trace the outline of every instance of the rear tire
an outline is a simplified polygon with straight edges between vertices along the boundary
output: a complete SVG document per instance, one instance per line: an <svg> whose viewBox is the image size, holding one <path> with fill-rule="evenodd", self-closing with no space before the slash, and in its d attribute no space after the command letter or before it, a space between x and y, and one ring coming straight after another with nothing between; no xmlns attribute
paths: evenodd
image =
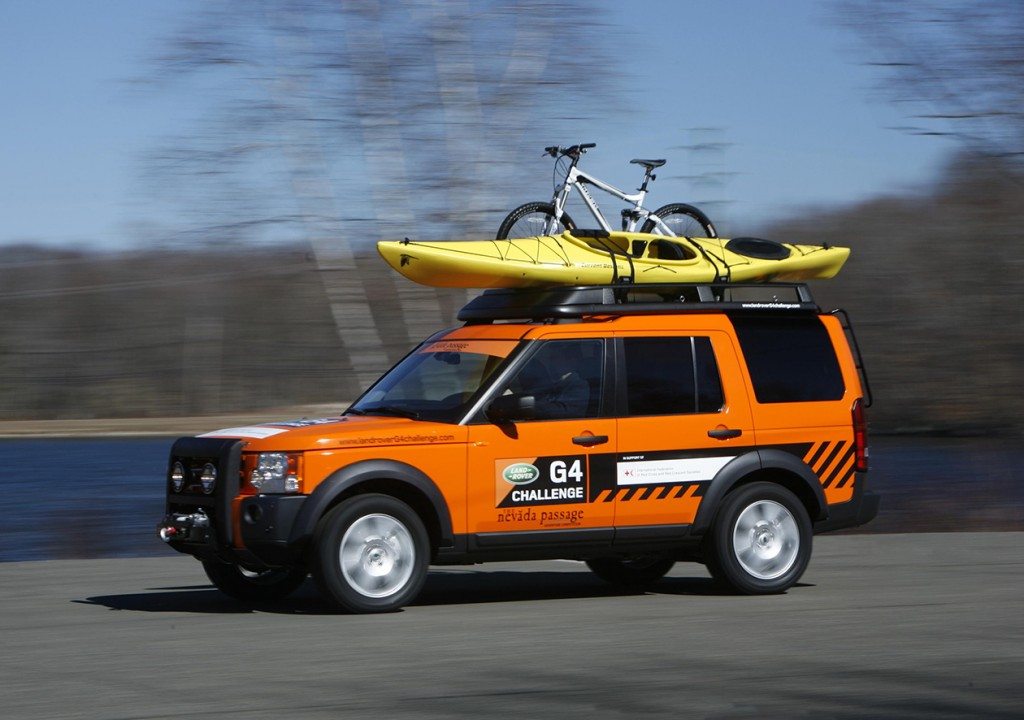
<svg viewBox="0 0 1024 720"><path fill-rule="evenodd" d="M321 520L315 541L316 560L313 577L324 594L344 608L355 613L391 612L399 609L413 600L419 593L425 581L429 561L430 547L427 532L419 516L406 504L392 497L378 494L358 495L343 502L333 509Z"/></svg>
<svg viewBox="0 0 1024 720"><path fill-rule="evenodd" d="M260 571L249 571L236 564L226 563L216 559L202 561L205 573L210 580L219 590L232 597L240 600L257 602L282 600L301 586L308 574L305 569L285 568L273 568Z"/></svg>
<svg viewBox="0 0 1024 720"><path fill-rule="evenodd" d="M652 214L661 219L677 237L704 237L713 238L717 237L717 233L709 218L699 209L691 205L680 203L672 203L656 209ZM654 220L648 218L642 226L640 232L645 233L657 233L657 227Z"/></svg>
<svg viewBox="0 0 1024 720"><path fill-rule="evenodd" d="M597 558L586 561L587 566L601 579L613 585L627 587L643 587L651 584L662 578L674 565L676 561L656 556L638 556L631 558Z"/></svg>
<svg viewBox="0 0 1024 720"><path fill-rule="evenodd" d="M512 239L530 237L548 234L544 231L548 221L553 219L555 215L555 209L553 203L537 202L532 202L520 206L511 211L502 222L497 233L496 239ZM560 222L556 226L552 234L556 234L575 229L576 225L568 214L563 211Z"/></svg>
<svg viewBox="0 0 1024 720"><path fill-rule="evenodd" d="M793 493L776 483L755 482L732 491L726 496L704 541L704 559L709 571L718 582L728 588L742 594L771 594L784 592L800 579L810 561L813 533L807 511Z"/></svg>

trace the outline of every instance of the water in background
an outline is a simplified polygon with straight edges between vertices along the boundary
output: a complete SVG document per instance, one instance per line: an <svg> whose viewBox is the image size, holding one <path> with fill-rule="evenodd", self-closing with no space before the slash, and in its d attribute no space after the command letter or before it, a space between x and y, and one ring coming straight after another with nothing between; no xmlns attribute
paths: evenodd
<svg viewBox="0 0 1024 720"><path fill-rule="evenodd" d="M139 556L172 553L155 535L155 528L163 514L164 475L173 438L117 439L44 439L0 441L0 561Z"/></svg>
<svg viewBox="0 0 1024 720"><path fill-rule="evenodd" d="M0 441L0 561L142 556L173 554L157 537L154 529L162 516L165 467L173 438L121 439L41 439ZM923 532L969 530L1024 530L1024 483L1016 482L1016 472L1024 463L1024 450L1018 440L883 438L872 439L869 487L883 495L880 517L855 532Z"/></svg>

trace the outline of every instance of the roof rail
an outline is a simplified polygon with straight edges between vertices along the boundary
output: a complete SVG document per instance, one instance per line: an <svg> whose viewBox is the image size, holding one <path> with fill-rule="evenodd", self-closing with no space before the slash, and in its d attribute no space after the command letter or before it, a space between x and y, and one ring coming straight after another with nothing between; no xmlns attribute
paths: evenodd
<svg viewBox="0 0 1024 720"><path fill-rule="evenodd" d="M708 312L727 310L760 311L820 311L804 283L712 283L644 283L591 286L566 286L487 290L464 306L457 316L460 321L471 323L492 322L496 320L547 320L570 319L592 316Z"/></svg>

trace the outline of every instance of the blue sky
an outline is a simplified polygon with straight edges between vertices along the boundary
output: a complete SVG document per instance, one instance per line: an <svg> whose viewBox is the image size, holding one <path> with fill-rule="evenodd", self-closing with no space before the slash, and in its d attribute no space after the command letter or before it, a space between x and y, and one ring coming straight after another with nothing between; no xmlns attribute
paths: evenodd
<svg viewBox="0 0 1024 720"><path fill-rule="evenodd" d="M695 201L735 232L809 206L833 205L922 186L933 176L951 147L940 139L909 136L888 128L905 124L902 113L873 91L875 76L851 34L832 22L832 3L790 0L786 2L652 0L610 5L611 21L633 29L620 38L612 32L606 39L629 79L632 113L614 113L581 129L578 138L537 139L538 148L550 142L598 141L599 149L586 157L586 169L629 190L639 176L627 162L632 156L669 158L652 190L650 206L676 201ZM140 155L155 146L157 139L185 126L200 108L185 91L142 92L125 81L143 72L142 62L193 3L149 0L117 0L91 4L72 0L15 1L0 2L0 25L6 32L0 51L0 135L5 146L0 171L0 245L26 240L58 244L128 245L136 224L169 220L137 190ZM549 166L537 164L538 199L549 192ZM692 153L681 146L710 142L720 149ZM578 38L581 53L596 38ZM710 173L722 181L717 186L706 183Z"/></svg>
<svg viewBox="0 0 1024 720"><path fill-rule="evenodd" d="M0 165L0 243L24 240L69 243L88 241L123 241L124 225L138 209L131 206L136 159L158 133L166 131L179 118L173 98L146 97L143 101L123 82L137 72L147 47L174 15L159 2L107 1L100 4L46 0L39 2L0 2L0 25L5 31L0 50L0 95L5 109L0 115L0 136L5 147Z"/></svg>

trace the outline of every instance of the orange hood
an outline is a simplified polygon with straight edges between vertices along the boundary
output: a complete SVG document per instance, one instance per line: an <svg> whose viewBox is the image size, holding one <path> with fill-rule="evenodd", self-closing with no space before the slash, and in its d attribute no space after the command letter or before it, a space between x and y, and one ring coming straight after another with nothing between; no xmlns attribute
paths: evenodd
<svg viewBox="0 0 1024 720"><path fill-rule="evenodd" d="M381 416L347 416L277 422L223 429L203 434L199 437L237 438L246 440L246 451L310 451L340 448L357 448L435 444L465 442L467 432L465 428L457 425Z"/></svg>

